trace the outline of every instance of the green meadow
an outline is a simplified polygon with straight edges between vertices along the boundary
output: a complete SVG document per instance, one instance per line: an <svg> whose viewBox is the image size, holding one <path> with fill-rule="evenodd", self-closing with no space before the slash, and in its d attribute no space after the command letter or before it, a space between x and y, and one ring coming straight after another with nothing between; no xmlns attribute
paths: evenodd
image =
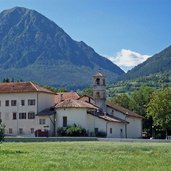
<svg viewBox="0 0 171 171"><path fill-rule="evenodd" d="M0 171L66 171L70 170L77 171L83 170L90 171L142 171L167 171L171 170L171 143L146 143L112 142L43 142L39 143L0 143Z"/></svg>

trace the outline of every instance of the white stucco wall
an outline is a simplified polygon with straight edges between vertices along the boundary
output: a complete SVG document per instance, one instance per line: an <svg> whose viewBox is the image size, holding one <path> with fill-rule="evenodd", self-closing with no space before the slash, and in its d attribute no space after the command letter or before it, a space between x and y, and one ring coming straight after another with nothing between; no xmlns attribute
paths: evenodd
<svg viewBox="0 0 171 171"><path fill-rule="evenodd" d="M87 117L88 115L88 121L89 125L88 123L89 129L88 129L90 133L90 134L94 134L94 128L98 128L98 130L103 132L107 133L107 137L112 138L124 138L125 136L125 124L121 123L112 122L108 122L104 120L97 117L95 117L92 115L88 114ZM110 133L110 128L112 128L112 133ZM122 130L122 135L121 132L121 128Z"/></svg>
<svg viewBox="0 0 171 171"><path fill-rule="evenodd" d="M43 131L44 130L48 130L49 134L49 136L52 136L54 133L54 123L53 125L54 121L54 116L52 115L50 116L39 116L38 119L38 124L37 129L41 129ZM41 119L45 119L45 124L40 124L39 121Z"/></svg>
<svg viewBox="0 0 171 171"><path fill-rule="evenodd" d="M107 137L111 138L115 137L113 138L125 138L125 124L121 123L119 123L109 122L107 125ZM112 132L110 132L110 129L112 129Z"/></svg>
<svg viewBox="0 0 171 171"><path fill-rule="evenodd" d="M39 112L44 109L55 105L55 95L53 94L42 93L38 93L38 98L37 96L38 100L38 110Z"/></svg>
<svg viewBox="0 0 171 171"><path fill-rule="evenodd" d="M125 120L125 117L126 115L118 111L113 109L114 108L107 107L107 113L111 115L115 116L121 119Z"/></svg>
<svg viewBox="0 0 171 171"><path fill-rule="evenodd" d="M67 125L71 125L76 124L81 126L81 127L86 129L88 124L87 123L87 109L83 108L60 108L56 110L57 114L56 115L57 123L56 121L57 125L57 129L59 127L63 127L63 117L67 117Z"/></svg>
<svg viewBox="0 0 171 171"><path fill-rule="evenodd" d="M90 132L89 133L94 135L94 132L95 128L98 128L98 131L106 132L106 121L93 116L94 115L87 114L88 122L88 129L86 129Z"/></svg>
<svg viewBox="0 0 171 171"><path fill-rule="evenodd" d="M113 114L112 115L127 121L128 122L130 123L128 124L127 125L127 138L140 138L142 135L142 120L141 118L133 117L126 115L123 113L113 109L109 107L108 106L107 110L109 114Z"/></svg>
<svg viewBox="0 0 171 171"><path fill-rule="evenodd" d="M59 127L63 127L63 118L64 116L67 117L67 124L70 125L74 124L74 123L86 129L91 136L94 135L94 129L98 127L98 131L106 133L106 129L107 131L107 137L113 137L120 138L121 136L120 130L122 129L123 133L122 133L124 137L125 135L124 130L125 132L124 125L124 124L115 123L107 122L104 120L89 114L88 115L86 109L71 108L69 109L65 108L67 109L58 109L57 112L57 128ZM110 128L112 128L112 135L110 132Z"/></svg>
<svg viewBox="0 0 171 171"><path fill-rule="evenodd" d="M12 134L10 135L17 135L15 134L19 133L19 129L21 128L23 129L23 133L22 135L34 136L34 134L31 134L31 128L34 128L34 131L43 127L40 125L39 124L39 117L36 116L35 119L28 119L28 113L31 112L35 112L33 113L37 114L37 112L44 109L44 108L51 107L52 105L52 100L53 98L51 94L39 93L39 97L37 102L37 98L38 96L36 92L34 93L12 93L0 94L0 98L1 104L0 108L1 118L4 124L6 125L5 130L6 134L9 134L9 129L12 129ZM31 99L35 99L35 105L28 106L28 100ZM19 113L26 113L26 119L19 119ZM15 106L11 106L11 100L15 100L17 101L17 105ZM18 118L14 120L13 117L13 113L17 113ZM5 101L8 100L9 100L9 106L5 106ZM25 101L25 105L23 106L21 106L21 100L23 100ZM49 119L50 118L47 118L47 122L50 122ZM38 108L39 105L39 110Z"/></svg>
<svg viewBox="0 0 171 171"><path fill-rule="evenodd" d="M133 117L126 117L126 119L129 123L127 126L127 138L141 138L142 136L142 119Z"/></svg>

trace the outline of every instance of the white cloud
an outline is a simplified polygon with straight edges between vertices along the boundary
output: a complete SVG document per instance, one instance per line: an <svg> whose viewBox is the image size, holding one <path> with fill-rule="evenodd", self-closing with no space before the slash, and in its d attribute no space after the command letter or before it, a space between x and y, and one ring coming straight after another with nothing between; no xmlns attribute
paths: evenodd
<svg viewBox="0 0 171 171"><path fill-rule="evenodd" d="M125 71L127 71L131 69L137 65L143 62L149 58L151 56L149 55L143 55L139 53L126 49L123 49L119 52L117 52L116 56L108 56L107 58L120 67Z"/></svg>

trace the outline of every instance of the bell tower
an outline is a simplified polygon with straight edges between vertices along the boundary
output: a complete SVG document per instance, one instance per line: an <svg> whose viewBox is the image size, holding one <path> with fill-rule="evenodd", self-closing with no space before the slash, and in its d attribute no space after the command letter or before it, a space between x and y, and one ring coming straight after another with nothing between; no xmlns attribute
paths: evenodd
<svg viewBox="0 0 171 171"><path fill-rule="evenodd" d="M97 73L97 74L93 76L93 97L95 101L96 106L97 106L104 112L106 112L106 85L105 76L100 73Z"/></svg>

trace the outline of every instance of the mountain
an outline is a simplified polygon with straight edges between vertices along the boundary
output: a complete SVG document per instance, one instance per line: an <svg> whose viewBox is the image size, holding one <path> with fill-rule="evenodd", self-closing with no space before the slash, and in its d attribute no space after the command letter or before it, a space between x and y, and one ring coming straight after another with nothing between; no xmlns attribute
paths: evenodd
<svg viewBox="0 0 171 171"><path fill-rule="evenodd" d="M90 47L83 42L79 42L72 39L69 35L64 32L65 31L52 21L47 18L36 11L20 7L16 7L0 13L0 78L9 78L22 79L26 81L30 80L38 83L52 86L67 87L71 88L78 87L82 87L90 85L92 75L100 69L108 78L109 82L115 81L117 77L125 73L120 68L107 59L98 54Z"/></svg>
<svg viewBox="0 0 171 171"><path fill-rule="evenodd" d="M137 78L141 76L148 76L148 75L157 73L161 72L165 72L171 70L171 46L167 47L167 48L151 57L144 62L135 67L126 74L125 74L124 78L127 79L132 79Z"/></svg>

